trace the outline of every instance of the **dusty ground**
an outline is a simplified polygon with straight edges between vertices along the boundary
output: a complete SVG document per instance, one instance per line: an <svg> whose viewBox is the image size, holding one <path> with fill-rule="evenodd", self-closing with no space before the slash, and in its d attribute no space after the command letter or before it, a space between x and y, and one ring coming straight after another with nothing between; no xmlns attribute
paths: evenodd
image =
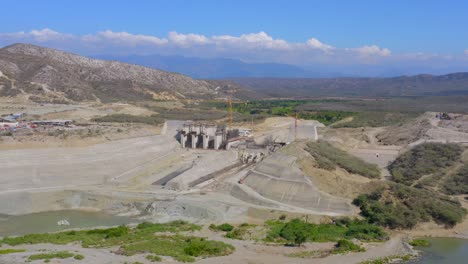
<svg viewBox="0 0 468 264"><path fill-rule="evenodd" d="M437 113L433 112L427 112L414 120L402 125L392 126L387 128L376 136L384 144L405 146L408 144L411 146L425 142L441 142L464 143L468 143L468 133L465 128L468 127L468 119L466 115L455 115L453 120L439 120L436 116Z"/></svg>

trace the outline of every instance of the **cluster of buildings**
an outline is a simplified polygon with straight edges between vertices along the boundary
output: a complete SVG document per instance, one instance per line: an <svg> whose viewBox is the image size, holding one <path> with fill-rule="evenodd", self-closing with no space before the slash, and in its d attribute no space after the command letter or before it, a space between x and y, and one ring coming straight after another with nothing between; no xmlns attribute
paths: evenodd
<svg viewBox="0 0 468 264"><path fill-rule="evenodd" d="M23 113L18 113L12 114L6 116L0 117L0 130L7 130L14 131L18 129L33 129L39 126L60 126L65 127L70 125L74 122L71 120L42 120L24 121L23 119L26 115Z"/></svg>
<svg viewBox="0 0 468 264"><path fill-rule="evenodd" d="M23 113L15 113L17 114L13 114L2 117L0 117L0 130L8 130L17 128L20 124L21 120L21 118L25 116L25 114Z"/></svg>

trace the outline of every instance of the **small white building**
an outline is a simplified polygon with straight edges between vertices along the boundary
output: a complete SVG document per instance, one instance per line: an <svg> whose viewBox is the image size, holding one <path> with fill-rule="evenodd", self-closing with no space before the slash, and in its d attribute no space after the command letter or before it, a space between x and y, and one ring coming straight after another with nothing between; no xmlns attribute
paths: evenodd
<svg viewBox="0 0 468 264"><path fill-rule="evenodd" d="M9 128L16 128L19 124L18 122L9 120L7 119L0 118L0 128L4 128L2 129Z"/></svg>

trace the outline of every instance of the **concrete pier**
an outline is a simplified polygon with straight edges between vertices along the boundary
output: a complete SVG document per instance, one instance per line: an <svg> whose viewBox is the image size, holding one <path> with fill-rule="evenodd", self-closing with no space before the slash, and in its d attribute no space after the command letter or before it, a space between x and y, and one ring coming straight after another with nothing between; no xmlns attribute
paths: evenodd
<svg viewBox="0 0 468 264"><path fill-rule="evenodd" d="M216 134L214 140L214 149L217 150L218 150L221 145L222 141L222 135L220 134Z"/></svg>
<svg viewBox="0 0 468 264"><path fill-rule="evenodd" d="M181 147L184 148L185 148L186 143L187 139L187 137L183 134L180 135Z"/></svg>
<svg viewBox="0 0 468 264"><path fill-rule="evenodd" d="M210 136L206 135L201 136L203 137L203 143L202 141L203 145L203 149L207 149L208 147L209 137Z"/></svg>
<svg viewBox="0 0 468 264"><path fill-rule="evenodd" d="M195 149L197 145L198 141L198 135L193 134L191 135L192 137L192 143L191 141L192 145L192 148Z"/></svg>

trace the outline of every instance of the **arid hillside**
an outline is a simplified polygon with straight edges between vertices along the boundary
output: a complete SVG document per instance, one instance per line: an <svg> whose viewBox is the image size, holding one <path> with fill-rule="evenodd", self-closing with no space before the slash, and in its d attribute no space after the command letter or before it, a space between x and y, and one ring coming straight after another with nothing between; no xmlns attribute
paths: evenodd
<svg viewBox="0 0 468 264"><path fill-rule="evenodd" d="M206 99L223 98L229 94L235 98L238 94L249 94L242 87L228 83L213 83L201 80L195 80L186 76L145 67L113 61L96 60L60 51L27 44L16 44L0 49L0 96L28 95L31 100L41 102L100 101L104 102L115 101L138 101L154 99L161 100L188 99Z"/></svg>

